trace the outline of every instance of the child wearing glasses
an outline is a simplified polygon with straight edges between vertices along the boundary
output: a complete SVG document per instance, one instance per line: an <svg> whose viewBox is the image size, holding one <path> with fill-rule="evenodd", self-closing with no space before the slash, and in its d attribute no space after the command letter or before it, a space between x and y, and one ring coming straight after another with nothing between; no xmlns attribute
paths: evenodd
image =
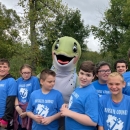
<svg viewBox="0 0 130 130"><path fill-rule="evenodd" d="M98 126L98 130L130 130L130 110L130 97L126 95L122 94L122 90L125 86L125 82L121 74L120 74L116 72L112 72L108 77L107 84L109 89L111 93L111 94L103 96L100 98L99 99L99 117Z"/></svg>
<svg viewBox="0 0 130 130"><path fill-rule="evenodd" d="M27 118L26 109L27 106L30 98L31 93L35 90L40 89L40 83L38 78L34 76L32 76L32 67L30 65L26 64L24 64L20 69L20 71L21 77L16 80L17 84L17 96L15 100L15 110L16 110L14 114L14 130L25 130L29 128L30 129L31 129L30 124L29 118Z"/></svg>
<svg viewBox="0 0 130 130"><path fill-rule="evenodd" d="M107 83L108 75L111 73L110 64L104 61L99 62L96 66L96 74L97 80L94 81L93 84L95 88L96 89L99 96L100 97L103 95L110 94L110 92L107 86Z"/></svg>

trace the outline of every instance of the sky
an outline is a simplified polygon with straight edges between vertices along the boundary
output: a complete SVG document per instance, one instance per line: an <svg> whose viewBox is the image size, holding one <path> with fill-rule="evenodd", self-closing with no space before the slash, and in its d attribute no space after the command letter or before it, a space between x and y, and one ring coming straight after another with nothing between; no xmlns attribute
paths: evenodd
<svg viewBox="0 0 130 130"><path fill-rule="evenodd" d="M102 20L104 15L104 11L106 11L109 7L109 1L111 0L62 0L63 4L68 4L68 7L75 9L78 8L81 12L81 17L83 21L84 19L84 24L87 25L92 26L90 25L98 26L100 21ZM88 41L87 45L90 50L93 51L98 51L99 53L100 49L100 41L98 39L94 39L94 37L91 33L90 35L86 40ZM6 6L8 8L14 9L19 13L17 14L21 14L22 10L23 9L18 6L17 7L18 0L0 0L0 2Z"/></svg>

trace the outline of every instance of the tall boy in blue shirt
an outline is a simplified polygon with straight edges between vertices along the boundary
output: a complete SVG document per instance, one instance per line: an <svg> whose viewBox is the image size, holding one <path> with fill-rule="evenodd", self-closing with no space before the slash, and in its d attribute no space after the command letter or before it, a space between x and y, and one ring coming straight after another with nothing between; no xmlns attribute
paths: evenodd
<svg viewBox="0 0 130 130"><path fill-rule="evenodd" d="M66 130L96 130L96 126L98 121L98 95L92 83L91 83L95 75L95 65L90 61L85 61L81 64L80 68L80 72L79 70L78 77L80 86L79 87L75 89L70 98L69 105L65 104L62 106L61 110L61 114L62 116L66 116L65 123Z"/></svg>

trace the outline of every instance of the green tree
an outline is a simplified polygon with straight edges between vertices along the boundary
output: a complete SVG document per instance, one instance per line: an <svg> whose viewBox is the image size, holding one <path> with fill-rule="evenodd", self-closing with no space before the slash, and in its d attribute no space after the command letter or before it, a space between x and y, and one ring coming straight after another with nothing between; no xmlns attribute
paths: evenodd
<svg viewBox="0 0 130 130"><path fill-rule="evenodd" d="M57 14L63 11L66 7L61 4L61 0L19 0L19 5L23 7L24 11L24 21L23 28L27 28L26 32L29 32L29 37L31 44L32 48L32 52L39 49L39 43L43 43L47 37L49 39L53 37L48 35L50 34L50 28L52 27ZM36 57L34 54L34 59L32 59L32 65L35 69L36 65L35 63L38 61L35 61ZM45 32L43 28L45 28L46 31ZM30 29L29 31L28 29L29 27Z"/></svg>
<svg viewBox="0 0 130 130"><path fill-rule="evenodd" d="M100 22L99 27L92 26L92 31L96 38L100 38L99 39L101 42L102 48L102 52L110 51L115 59L125 57L129 46L130 37L129 39L130 30L129 32L130 26L130 6L130 1L128 0L110 0L110 8L103 14L105 15L103 20L101 21Z"/></svg>
<svg viewBox="0 0 130 130"><path fill-rule="evenodd" d="M41 31L46 32L50 32L46 34L46 40L43 41L45 42L40 42L43 47L43 55L44 59L43 64L50 67L52 64L52 58L50 57L52 48L52 45L58 37L69 36L75 38L80 44L83 52L87 50L87 44L83 44L85 43L84 41L89 35L89 26L85 26L83 20L81 20L81 15L80 11L76 9L77 10L67 9L69 10L65 10L65 12L59 13L57 16L55 21L54 22L52 27L50 28L45 28L41 28ZM46 29L48 30L49 29L51 31L46 31Z"/></svg>
<svg viewBox="0 0 130 130"><path fill-rule="evenodd" d="M80 43L82 49L83 51L86 44L84 46L84 41L89 35L90 31L89 26L84 24L84 22L81 18L81 14L80 10L76 9L77 10L73 10L71 9L67 11L63 14L58 15L56 18L56 27L59 32L55 32L57 33L59 37L64 36L70 36L74 38ZM62 15L64 16L61 16Z"/></svg>
<svg viewBox="0 0 130 130"><path fill-rule="evenodd" d="M41 63L46 67L50 67L52 63L51 55L51 51L52 45L57 38L65 35L73 37L79 41L83 50L87 49L87 45L85 44L83 44L86 37L88 37L89 33L89 27L84 25L84 21L82 20L81 19L81 15L79 10L75 10L67 9L69 8L65 5L62 5L61 0L19 0L19 4L25 9L25 22L24 27L28 28L27 27L29 24L30 30L29 29L30 34L29 37L31 42L32 50L32 52L34 52L33 49L35 47L39 48L39 46L41 51L42 49L42 56ZM33 66L36 61L34 60L37 58L35 58L32 63ZM25 4L27 1L27 6L25 6Z"/></svg>
<svg viewBox="0 0 130 130"><path fill-rule="evenodd" d="M24 23L23 27L27 27L26 28L28 31L27 25L30 28L29 33L30 34L29 38L31 42L31 45L37 44L37 39L42 39L46 38L46 34L51 32L47 32L50 31L49 28L51 28L54 20L55 20L56 16L61 12L63 12L66 7L61 4L61 0L19 0L19 5L23 7L24 11ZM46 28L46 33L45 31L41 31L41 28ZM27 30L26 32L28 32ZM47 29L48 28L48 31Z"/></svg>
<svg viewBox="0 0 130 130"><path fill-rule="evenodd" d="M11 58L15 52L16 51L15 48L16 42L17 44L20 40L21 39L19 35L19 25L21 21L20 22L20 18L14 10L10 9L6 9L6 7L0 3L0 35L1 33L0 38L0 57L3 58Z"/></svg>
<svg viewBox="0 0 130 130"><path fill-rule="evenodd" d="M24 64L27 63L25 64L30 64L32 63L32 59L34 59L34 54L37 59L34 60L38 62L35 63L37 67L36 68L34 71L34 74L37 75L42 69L42 65L40 63L41 58L42 60L41 50L38 50L40 49L33 51L35 52L32 52L32 48L31 47L29 44L23 44L23 46L21 43L17 44L16 43L15 50L16 50L14 55L12 56L10 60L11 66L11 74L16 78L18 78L20 76L19 71L20 67ZM36 47L35 49L37 49Z"/></svg>

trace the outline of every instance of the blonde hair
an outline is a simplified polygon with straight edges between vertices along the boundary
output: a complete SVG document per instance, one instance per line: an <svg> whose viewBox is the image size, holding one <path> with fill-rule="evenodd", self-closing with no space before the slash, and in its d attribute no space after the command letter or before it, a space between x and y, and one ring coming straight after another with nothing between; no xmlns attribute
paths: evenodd
<svg viewBox="0 0 130 130"><path fill-rule="evenodd" d="M113 72L109 74L108 77L108 81L109 79L110 78L119 76L120 77L122 82L124 82L124 78L123 77L120 73L116 72Z"/></svg>

